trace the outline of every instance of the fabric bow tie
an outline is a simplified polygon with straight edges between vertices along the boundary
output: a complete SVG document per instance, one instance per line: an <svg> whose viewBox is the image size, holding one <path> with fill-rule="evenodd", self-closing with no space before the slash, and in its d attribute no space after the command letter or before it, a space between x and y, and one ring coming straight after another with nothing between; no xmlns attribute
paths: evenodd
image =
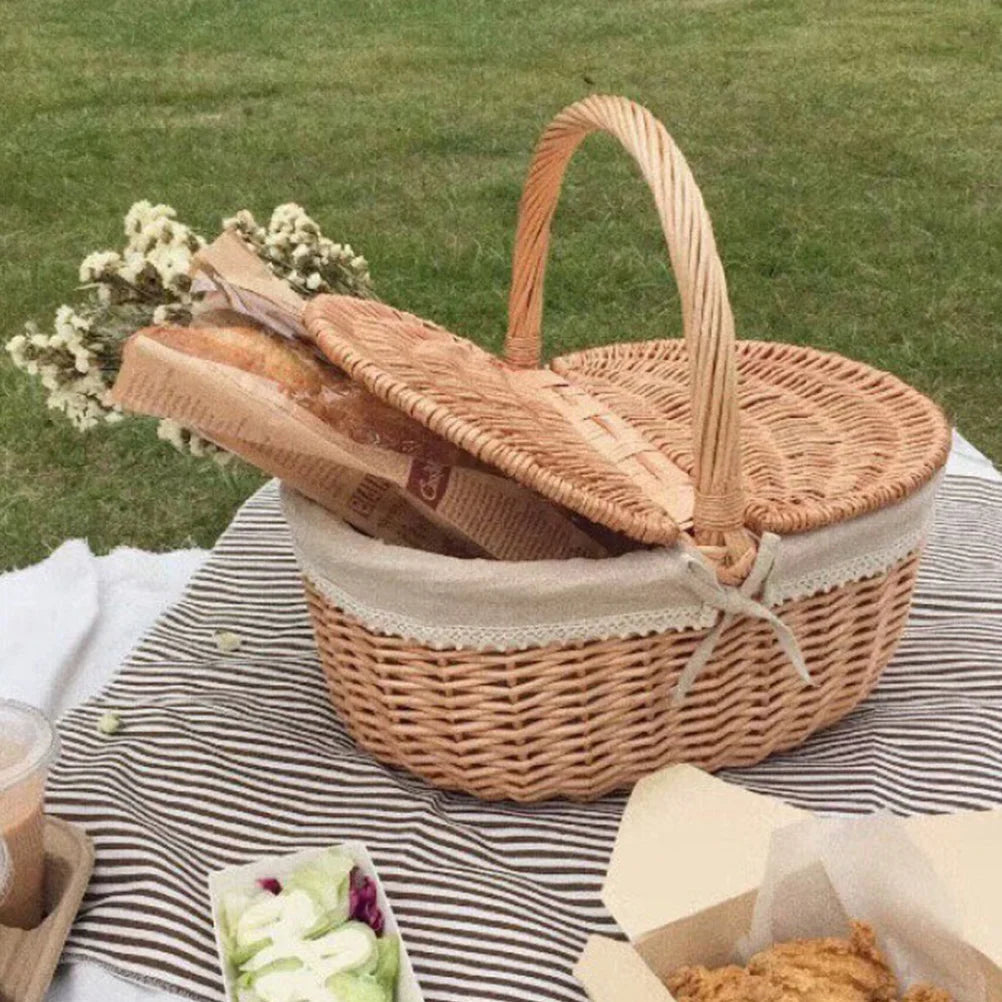
<svg viewBox="0 0 1002 1002"><path fill-rule="evenodd" d="M746 580L738 587L725 586L719 582L713 569L703 557L695 552L687 552L683 557L688 574L688 585L703 603L722 612L720 618L693 652L679 678L672 699L672 704L677 707L685 698L691 687L707 665L723 632L734 618L744 616L762 620L771 626L782 649L801 678L809 685L816 684L810 675L794 633L771 610L751 596L759 594L774 566L781 538L773 533L766 533L762 537L755 562Z"/></svg>

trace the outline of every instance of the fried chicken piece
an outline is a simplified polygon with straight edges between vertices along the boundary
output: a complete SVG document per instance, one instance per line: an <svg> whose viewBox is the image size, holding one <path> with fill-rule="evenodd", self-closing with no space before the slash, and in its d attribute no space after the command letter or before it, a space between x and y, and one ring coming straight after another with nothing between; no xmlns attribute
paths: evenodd
<svg viewBox="0 0 1002 1002"><path fill-rule="evenodd" d="M779 944L754 956L748 964L748 972L762 977L797 1002L894 1002L898 994L897 981L877 946L874 931L868 924L853 921L850 939L834 938L795 941ZM929 999L924 1002L940 1002Z"/></svg>
<svg viewBox="0 0 1002 1002"><path fill-rule="evenodd" d="M911 987L902 997L901 1002L954 1002L953 998L947 991L925 984L918 984Z"/></svg>
<svg viewBox="0 0 1002 1002"><path fill-rule="evenodd" d="M792 998L788 999L781 990L764 977L751 974L741 967L731 966L711 970L701 966L687 966L678 968L667 977L665 984L677 1002L796 1002Z"/></svg>

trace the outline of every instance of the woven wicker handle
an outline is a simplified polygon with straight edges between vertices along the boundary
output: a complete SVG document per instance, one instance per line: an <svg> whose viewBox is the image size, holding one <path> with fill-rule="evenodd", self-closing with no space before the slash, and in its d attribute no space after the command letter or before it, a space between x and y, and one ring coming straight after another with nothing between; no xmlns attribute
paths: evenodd
<svg viewBox="0 0 1002 1002"><path fill-rule="evenodd" d="M739 574L749 566L754 549L744 527L744 500L742 491L734 327L724 274L703 200L686 161L662 124L648 110L622 97L592 96L565 109L549 125L537 146L520 204L509 305L509 322L505 350L509 363L526 369L540 366L543 290L550 231L566 167L577 146L590 132L605 131L616 137L636 161L654 196L680 294L685 339L692 373L692 410L696 503L694 519L697 542L726 548L723 564Z"/></svg>

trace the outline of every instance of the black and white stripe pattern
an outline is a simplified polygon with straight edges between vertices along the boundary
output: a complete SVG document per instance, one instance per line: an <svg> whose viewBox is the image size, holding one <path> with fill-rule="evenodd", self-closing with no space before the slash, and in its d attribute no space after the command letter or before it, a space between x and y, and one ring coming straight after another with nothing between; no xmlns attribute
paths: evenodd
<svg viewBox="0 0 1002 1002"><path fill-rule="evenodd" d="M431 789L414 778L382 768L353 746L330 708L276 491L269 485L242 509L179 604L165 615L101 696L67 715L62 724L63 754L50 782L50 810L87 827L98 849L94 878L68 946L68 958L100 962L125 976L150 981L202 1000L222 998L205 887L208 870L273 852L358 838L369 845L392 899L428 1002L582 1002L584 994L570 973L587 933L616 931L599 900L600 886L625 800L618 795L595 804L491 805ZM885 807L902 813L1002 804L1002 486L954 477L945 482L906 637L875 696L845 722L815 737L805 747L751 769L728 771L725 778L807 808L856 812ZM124 728L110 740L97 734L95 722L108 707L120 711ZM213 640L217 629L239 634L240 650L222 655Z"/></svg>

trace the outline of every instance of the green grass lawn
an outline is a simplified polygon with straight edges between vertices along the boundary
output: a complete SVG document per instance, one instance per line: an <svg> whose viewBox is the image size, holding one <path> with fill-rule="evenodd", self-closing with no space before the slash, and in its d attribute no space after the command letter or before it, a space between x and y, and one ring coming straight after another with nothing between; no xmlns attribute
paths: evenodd
<svg viewBox="0 0 1002 1002"><path fill-rule="evenodd" d="M667 124L691 162L714 220L741 334L832 348L893 371L938 399L976 446L1002 461L999 391L1002 384L1002 6L994 1L691 0L683 2L369 0L288 4L279 0L46 0L6 0L0 7L3 98L0 104L0 282L4 341L30 316L44 321L69 294L85 251L120 245L121 215L138 197L167 202L206 235L216 233L220 218L243 206L265 215L277 202L299 201L335 239L347 240L368 257L380 296L496 347L502 334L516 206L531 147L550 114L591 91L624 93L648 105ZM0 569L36 561L67 536L88 536L97 551L125 543L152 549L211 543L261 477L178 456L139 421L81 436L44 407L43 397L5 358L0 364ZM608 140L591 140L573 163L557 223L548 283L547 336L550 349L678 334L677 302L652 205L626 156Z"/></svg>

